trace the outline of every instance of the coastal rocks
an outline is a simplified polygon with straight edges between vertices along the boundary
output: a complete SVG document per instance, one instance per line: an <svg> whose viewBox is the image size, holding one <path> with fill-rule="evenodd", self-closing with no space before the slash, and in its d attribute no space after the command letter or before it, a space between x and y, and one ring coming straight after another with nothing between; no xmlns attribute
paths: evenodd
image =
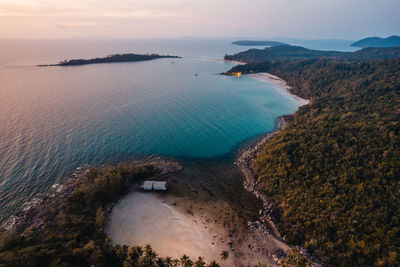
<svg viewBox="0 0 400 267"><path fill-rule="evenodd" d="M155 158L157 159L153 159L146 161L140 162L136 162L140 165L151 165L155 167L158 171L158 176L162 176L166 174L169 174L177 172L183 169L183 167L179 162L172 160L168 160L160 158Z"/></svg>
<svg viewBox="0 0 400 267"><path fill-rule="evenodd" d="M243 184L244 188L255 195L259 199L263 202L263 206L264 210L260 212L260 222L268 224L272 231L272 234L279 238L282 238L276 226L273 222L270 214L271 212L271 204L268 202L266 197L260 192L259 187L257 182L254 178L253 165L253 161L263 150L268 143L281 131L286 127L289 122L293 120L292 115L286 115L278 118L276 130L262 137L258 140L254 146L248 148L241 151L238 158L234 164L239 167L245 178Z"/></svg>

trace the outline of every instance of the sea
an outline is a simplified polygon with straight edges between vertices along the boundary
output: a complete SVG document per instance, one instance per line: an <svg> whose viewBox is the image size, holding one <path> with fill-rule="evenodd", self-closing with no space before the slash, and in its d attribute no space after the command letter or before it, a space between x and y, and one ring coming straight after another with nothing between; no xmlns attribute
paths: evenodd
<svg viewBox="0 0 400 267"><path fill-rule="evenodd" d="M295 112L299 105L295 98L288 94L277 84L245 76L239 77L223 76L219 74L230 69L235 64L219 61L223 56L253 48L231 45L232 39L215 38L211 39L190 38L109 40L76 38L64 40L0 40L0 222L4 222L28 203L46 193L53 184L60 183L78 168L160 156L184 160L199 159L217 160L223 158L233 158L238 148L248 140L273 130L278 116ZM38 67L39 64L53 64L65 59L101 57L118 53L153 53L182 56L175 59L168 58L142 62L102 64L68 67ZM304 45L309 48L332 50L351 50L348 41L308 41L291 39L291 44Z"/></svg>

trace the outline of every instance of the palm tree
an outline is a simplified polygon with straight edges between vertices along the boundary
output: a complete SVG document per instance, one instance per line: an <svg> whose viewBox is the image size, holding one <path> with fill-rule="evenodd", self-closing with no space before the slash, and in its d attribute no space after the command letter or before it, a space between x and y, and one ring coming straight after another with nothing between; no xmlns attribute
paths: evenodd
<svg viewBox="0 0 400 267"><path fill-rule="evenodd" d="M171 257L166 257L165 259L165 263L167 267L173 267L173 261Z"/></svg>
<svg viewBox="0 0 400 267"><path fill-rule="evenodd" d="M184 254L180 259L180 262L183 267L191 267L193 265L193 261L191 260L190 259L187 255Z"/></svg>
<svg viewBox="0 0 400 267"><path fill-rule="evenodd" d="M228 259L229 257L229 252L225 250L223 250L220 255L222 260L224 260L224 261Z"/></svg>
<svg viewBox="0 0 400 267"><path fill-rule="evenodd" d="M214 260L212 261L206 266L211 267L220 267L220 265Z"/></svg>
<svg viewBox="0 0 400 267"><path fill-rule="evenodd" d="M155 263L156 263L156 266L161 267L167 266L166 265L164 259L162 257L158 257Z"/></svg>
<svg viewBox="0 0 400 267"><path fill-rule="evenodd" d="M180 263L179 259L173 259L172 261L173 267L178 267L179 265L179 261Z"/></svg>
<svg viewBox="0 0 400 267"><path fill-rule="evenodd" d="M203 257L199 256L198 259L194 264L195 267L205 267L206 265L206 264Z"/></svg>

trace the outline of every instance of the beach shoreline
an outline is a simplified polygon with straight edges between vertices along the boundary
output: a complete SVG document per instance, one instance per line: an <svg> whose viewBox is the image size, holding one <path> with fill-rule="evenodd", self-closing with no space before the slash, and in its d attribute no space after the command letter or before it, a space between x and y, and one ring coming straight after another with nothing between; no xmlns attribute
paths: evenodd
<svg viewBox="0 0 400 267"><path fill-rule="evenodd" d="M284 80L277 76L265 72L261 72L261 73L248 74L249 77L251 77L267 82L271 82L277 84L284 89L286 93L291 95L296 101L299 105L299 106L303 106L309 104L310 100L302 98L292 93L292 89Z"/></svg>
<svg viewBox="0 0 400 267"><path fill-rule="evenodd" d="M215 61L219 62L230 63L238 65L246 65L247 63L245 62L232 60L218 59L208 59L211 61Z"/></svg>
<svg viewBox="0 0 400 267"><path fill-rule="evenodd" d="M283 243L289 248L295 248L298 253L304 256L315 266L322 266L320 260L310 255L304 248L299 246L293 247L286 243L286 236L282 235L273 221L271 206L267 198L262 192L258 181L256 181L254 175L253 162L262 152L269 143L280 133L284 130L293 119L293 114L289 114L281 116L276 119L276 128L271 132L267 133L260 137L251 144L239 150L234 164L238 167L244 176L243 187L249 192L255 195L258 199L262 201L263 208L259 211L260 219L256 223L260 225L259 227L266 229L270 229L271 235L278 240ZM274 75L267 73L259 73L255 74L249 74L249 76L258 79L268 82L272 82L277 84L285 90L284 92L294 97L299 105L299 107L310 103L311 101L294 95L291 91L291 87L282 79ZM274 257L274 261L278 264L280 259Z"/></svg>

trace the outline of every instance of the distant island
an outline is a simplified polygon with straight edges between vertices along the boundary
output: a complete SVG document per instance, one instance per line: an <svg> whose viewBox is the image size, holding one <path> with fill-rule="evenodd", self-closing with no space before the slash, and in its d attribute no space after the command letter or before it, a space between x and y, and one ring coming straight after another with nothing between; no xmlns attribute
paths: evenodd
<svg viewBox="0 0 400 267"><path fill-rule="evenodd" d="M372 48L374 47L365 48L355 52L324 51L317 50L313 50L298 46L283 45L281 46L267 47L263 49L252 49L232 55L226 55L223 59L228 60L239 61L249 63L259 62L269 60L269 61L300 60L319 58L327 58L343 60L361 61L383 59L400 58L400 47L390 48Z"/></svg>
<svg viewBox="0 0 400 267"><path fill-rule="evenodd" d="M353 47L363 47L361 48L370 47L400 47L400 36L394 36L394 35L387 38L373 37L369 37L358 41L350 45Z"/></svg>
<svg viewBox="0 0 400 267"><path fill-rule="evenodd" d="M82 59L78 59L66 60L62 61L57 64L41 65L37 66L75 66L92 64L113 63L131 62L144 61L152 60L162 58L182 58L178 56L165 55L151 54L134 54L130 53L128 54L118 54L107 56L102 58Z"/></svg>
<svg viewBox="0 0 400 267"><path fill-rule="evenodd" d="M274 41L263 41L245 40L242 40L238 41L232 42L232 44L240 46L267 46L271 47L273 46L288 45L285 43Z"/></svg>

